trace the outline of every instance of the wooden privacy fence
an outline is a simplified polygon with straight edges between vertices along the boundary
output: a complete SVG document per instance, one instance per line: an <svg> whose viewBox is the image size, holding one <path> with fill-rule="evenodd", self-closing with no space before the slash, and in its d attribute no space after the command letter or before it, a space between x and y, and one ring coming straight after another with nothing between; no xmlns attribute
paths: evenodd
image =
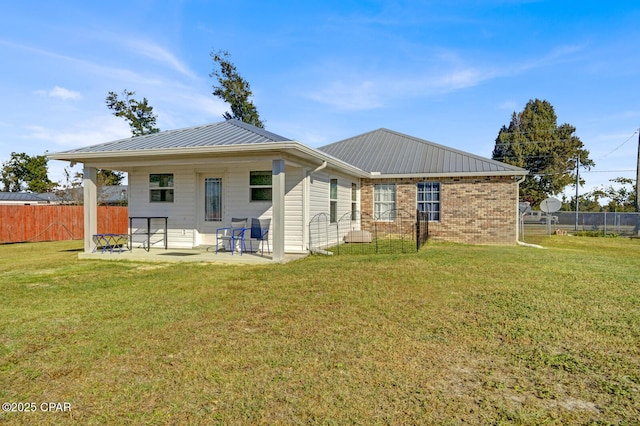
<svg viewBox="0 0 640 426"><path fill-rule="evenodd" d="M40 205L0 205L0 244L7 243L44 241L77 240L84 238L84 206ZM97 206L97 233L119 233L124 234L128 233L128 208L116 206Z"/></svg>

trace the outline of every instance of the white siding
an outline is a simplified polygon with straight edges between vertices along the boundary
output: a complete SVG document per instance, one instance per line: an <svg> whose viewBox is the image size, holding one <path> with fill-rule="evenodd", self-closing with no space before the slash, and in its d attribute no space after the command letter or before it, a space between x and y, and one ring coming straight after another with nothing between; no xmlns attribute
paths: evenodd
<svg viewBox="0 0 640 426"><path fill-rule="evenodd" d="M285 252L302 252L306 250L306 246L303 240L304 215L303 184L304 172L302 168L285 167Z"/></svg>
<svg viewBox="0 0 640 426"><path fill-rule="evenodd" d="M268 219L272 218L272 202L250 201L249 177L250 171L271 170L272 166L271 159L237 163L230 162L226 165L209 168L201 165L194 167L187 166L175 167L168 166L140 167L131 170L129 174L129 215L141 217L154 216L168 216L168 242L170 248L191 248L204 242L212 245L215 241L215 228L229 225L232 217L239 217ZM305 244L303 240L303 168L287 165L285 184L285 252L301 252L305 250ZM202 181L204 177L222 177L223 193L223 217L220 223L210 222L205 229L201 223L203 206ZM174 173L174 202L168 203L149 201L149 174ZM163 221L155 220L152 223L152 247L163 247L162 235ZM140 246L142 240L146 240L146 221L136 220L133 224L133 231L145 234L134 237L134 247ZM268 244L272 245L270 232ZM253 243L253 247L257 248L258 244ZM206 231L206 235L199 232ZM247 238L251 235L247 232Z"/></svg>
<svg viewBox="0 0 640 426"><path fill-rule="evenodd" d="M327 215L329 214L329 175L324 172L316 172L310 178L310 185L309 183L310 191L309 197L310 209L310 219L311 219L318 214L323 213Z"/></svg>
<svg viewBox="0 0 640 426"><path fill-rule="evenodd" d="M170 247L177 248L188 248L193 247L195 215L194 206L196 188L194 171L188 167L169 167L165 166L156 168L137 168L129 173L129 217L168 216L168 242ZM170 203L149 201L149 176L153 173L174 173L174 202ZM162 237L164 222L155 219L152 223L152 230L154 234L151 239L152 247L163 247ZM133 224L133 231L146 232L146 221L136 220ZM135 248L143 238L137 235L134 239Z"/></svg>
<svg viewBox="0 0 640 426"><path fill-rule="evenodd" d="M330 179L337 179L338 183L338 191L337 220L339 220L345 215L351 212L351 184L354 183L358 184L358 179L344 175L336 174L323 170L312 175L309 185L309 219L312 223L309 233L311 238L316 240L311 244L318 247L324 247L334 245L343 235L346 231L340 229L340 236L336 224L329 223L330 217Z"/></svg>

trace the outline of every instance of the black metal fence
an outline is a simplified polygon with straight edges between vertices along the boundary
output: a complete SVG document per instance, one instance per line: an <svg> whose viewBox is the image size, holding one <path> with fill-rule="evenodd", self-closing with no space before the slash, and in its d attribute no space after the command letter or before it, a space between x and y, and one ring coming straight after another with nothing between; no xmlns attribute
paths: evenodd
<svg viewBox="0 0 640 426"><path fill-rule="evenodd" d="M356 211L345 214L335 221L331 223L329 216L323 213L314 216L309 223L309 248L311 252L327 254L374 254L409 253L418 251L426 242L428 238L428 224L427 215L421 212L412 214L400 209L394 209L383 213L374 218L367 213Z"/></svg>

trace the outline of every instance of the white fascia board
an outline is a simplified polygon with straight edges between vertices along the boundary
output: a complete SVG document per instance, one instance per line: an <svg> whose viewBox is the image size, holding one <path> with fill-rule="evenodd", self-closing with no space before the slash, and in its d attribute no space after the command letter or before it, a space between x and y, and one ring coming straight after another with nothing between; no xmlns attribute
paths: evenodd
<svg viewBox="0 0 640 426"><path fill-rule="evenodd" d="M224 154L237 152L241 153L255 151L276 151L286 149L290 142L280 142L276 143L225 145L218 146L196 147L164 148L158 149L128 150L103 151L91 152L84 151L76 152L70 151L48 154L48 158L56 160L78 161L104 158L159 157L181 155L215 154L220 153Z"/></svg>
<svg viewBox="0 0 640 426"><path fill-rule="evenodd" d="M117 160L137 159L179 156L187 156L219 154L235 154L281 152L288 152L295 156L321 162L326 161L332 166L359 177L368 177L369 173L342 161L295 141L283 141L258 144L246 144L199 147L191 147L137 150L108 151L90 152L83 151L79 152L70 151L47 154L47 158L55 160L88 163L97 163L104 159Z"/></svg>
<svg viewBox="0 0 640 426"><path fill-rule="evenodd" d="M391 179L414 178L432 178L455 177L472 177L503 176L526 176L529 172L525 170L521 171L496 171L480 172L442 173L433 173L411 174L380 174L372 173L369 177L372 179Z"/></svg>

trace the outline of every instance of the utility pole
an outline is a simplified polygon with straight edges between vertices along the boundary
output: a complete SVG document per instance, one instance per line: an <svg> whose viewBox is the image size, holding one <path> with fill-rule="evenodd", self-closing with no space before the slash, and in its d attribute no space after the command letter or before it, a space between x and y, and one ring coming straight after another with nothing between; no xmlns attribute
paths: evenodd
<svg viewBox="0 0 640 426"><path fill-rule="evenodd" d="M580 167L579 153L576 158L576 185L575 206L575 231L578 231L579 221L579 197L578 199L579 193L579 165Z"/></svg>
<svg viewBox="0 0 640 426"><path fill-rule="evenodd" d="M636 179L635 204L635 209L637 214L636 219L635 233L640 236L640 129L638 129L638 151L637 156Z"/></svg>
<svg viewBox="0 0 640 426"><path fill-rule="evenodd" d="M636 189L635 196L636 194L635 203L635 210L636 212L640 212L640 183L639 185L640 179L640 129L638 129L638 150L637 157L636 180Z"/></svg>

